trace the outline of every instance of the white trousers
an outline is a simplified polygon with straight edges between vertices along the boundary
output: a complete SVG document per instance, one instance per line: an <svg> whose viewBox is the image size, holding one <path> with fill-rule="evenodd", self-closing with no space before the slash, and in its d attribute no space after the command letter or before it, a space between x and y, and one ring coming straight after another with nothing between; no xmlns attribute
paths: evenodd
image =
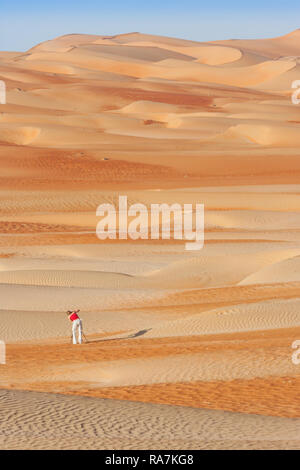
<svg viewBox="0 0 300 470"><path fill-rule="evenodd" d="M82 321L79 319L77 319L72 322L72 330L73 340L73 344L77 344L76 337L76 331L78 328L78 340L79 344L82 344Z"/></svg>

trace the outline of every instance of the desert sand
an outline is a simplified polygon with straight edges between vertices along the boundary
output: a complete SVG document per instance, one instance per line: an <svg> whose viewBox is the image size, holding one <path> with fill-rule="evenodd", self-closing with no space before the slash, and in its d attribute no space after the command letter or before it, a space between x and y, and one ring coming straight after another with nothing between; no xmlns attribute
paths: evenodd
<svg viewBox="0 0 300 470"><path fill-rule="evenodd" d="M122 448L209 449L300 449L299 365L292 363L292 343L300 338L300 107L291 104L292 82L300 79L300 29L284 36L271 39L200 42L136 33L107 36L71 34L41 43L26 52L0 53L0 80L6 81L7 105L0 105L0 340L6 342L6 364L0 365L0 449ZM201 251L186 251L184 240L99 240L96 235L96 208L103 203L117 204L118 195L128 195L128 203L205 204L205 245ZM77 347L70 344L71 329L64 311L80 307L87 343ZM76 442L68 437L74 433L81 438Z"/></svg>

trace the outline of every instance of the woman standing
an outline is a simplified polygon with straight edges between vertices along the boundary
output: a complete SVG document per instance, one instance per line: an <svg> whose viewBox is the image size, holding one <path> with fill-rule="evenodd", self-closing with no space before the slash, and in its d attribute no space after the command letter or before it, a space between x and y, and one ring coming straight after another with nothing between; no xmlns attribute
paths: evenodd
<svg viewBox="0 0 300 470"><path fill-rule="evenodd" d="M72 330L73 344L77 344L76 337L76 331L78 328L78 340L79 344L82 344L82 322L79 316L78 317L78 313L80 310L79 309L75 311L67 311L67 314L69 319L72 323Z"/></svg>

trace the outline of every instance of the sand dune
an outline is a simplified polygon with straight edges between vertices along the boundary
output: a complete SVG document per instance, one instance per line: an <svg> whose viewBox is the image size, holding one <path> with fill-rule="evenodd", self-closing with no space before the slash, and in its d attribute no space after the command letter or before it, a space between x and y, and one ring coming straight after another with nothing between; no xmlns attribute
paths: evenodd
<svg viewBox="0 0 300 470"><path fill-rule="evenodd" d="M285 328L291 326L299 326L299 319L298 314L299 304L299 300L285 301L270 301L233 306L232 308L224 308L206 312L181 320L176 320L172 322L167 322L158 328L153 328L147 335L152 337L163 336L171 336L199 334L220 334L223 332L230 332Z"/></svg>
<svg viewBox="0 0 300 470"><path fill-rule="evenodd" d="M294 147L299 145L300 141L300 136L298 127L295 125L285 125L277 126L273 124L271 125L263 125L239 124L239 125L231 127L224 133L223 137L226 139L234 139L243 138L249 141L257 144L266 146L289 147Z"/></svg>
<svg viewBox="0 0 300 470"><path fill-rule="evenodd" d="M296 66L296 62L286 61L268 61L240 69L226 69L195 63L189 63L182 69L178 60L172 59L166 59L153 66L152 71L145 70L145 76L155 76L168 79L184 81L207 82L242 87L246 87L258 85L263 82L289 71Z"/></svg>
<svg viewBox="0 0 300 470"><path fill-rule="evenodd" d="M116 449L161 449L182 449L225 448L252 448L260 442L259 447L274 447L293 448L298 445L298 436L299 426L298 421L291 422L287 419L260 417L245 415L242 422L239 415L232 413L196 410L188 408L136 403L79 397L67 397L42 393L26 392L10 392L2 390L1 401L7 410L14 411L3 416L0 434L1 447L5 449ZM78 443L69 437L70 429L74 429ZM215 427L218 422L218 433ZM147 428L143 425L147 421Z"/></svg>
<svg viewBox="0 0 300 470"><path fill-rule="evenodd" d="M289 282L295 281L299 279L299 265L300 259L296 256L273 264L251 275L242 281L241 284L258 283L264 283L288 281Z"/></svg>
<svg viewBox="0 0 300 470"><path fill-rule="evenodd" d="M0 448L13 448L184 448L299 448L299 368L292 361L292 344L299 336L300 182L299 137L299 108L291 103L292 81L300 79L299 29L280 38L202 42L138 33L103 35L68 34L40 44L25 52L0 52L0 80L6 81L7 103L0 108L0 295L0 340L7 342L7 364L1 366ZM205 245L201 251L185 251L185 239L171 240L98 240L96 208L102 203L118 205L118 195L128 195L128 205L140 203L150 210L152 204L205 204ZM88 343L77 347L70 344L71 327L65 310L79 308ZM65 436L71 432L79 436L78 443Z"/></svg>
<svg viewBox="0 0 300 470"><path fill-rule="evenodd" d="M18 128L10 127L2 127L0 130L0 139L5 142L13 144L22 145L27 145L31 143L39 136L40 132L40 128L26 127L16 127Z"/></svg>
<svg viewBox="0 0 300 470"><path fill-rule="evenodd" d="M130 104L119 110L119 112L126 114L135 114L139 115L140 114L144 116L150 114L163 114L180 112L179 108L173 105L155 102L139 101L138 102L134 102Z"/></svg>
<svg viewBox="0 0 300 470"><path fill-rule="evenodd" d="M197 257L192 257L174 263L146 275L146 280L150 279L154 285L158 282L164 282L166 286L173 286L178 288L199 287L211 287L229 285L234 285L247 277L247 272L255 272L264 266L272 264L295 255L299 255L299 250L283 251L278 250L273 252L255 253L240 254L234 257L232 256L232 252L226 256L226 254L218 255L219 254L204 255L205 251Z"/></svg>
<svg viewBox="0 0 300 470"><path fill-rule="evenodd" d="M300 30L298 29L283 36L276 38L269 39L249 40L239 40L216 41L213 43L238 47L243 50L249 50L275 59L279 57L292 55L299 56L299 46Z"/></svg>
<svg viewBox="0 0 300 470"><path fill-rule="evenodd" d="M137 46L145 48L154 47L169 51L173 51L181 53L186 56L192 58L197 59L197 62L206 64L211 65L220 65L229 63L238 60L242 57L242 53L237 49L228 47L208 46L176 46L162 42L139 41L135 43L133 42L129 43L131 47L133 46ZM173 58L177 57L174 53Z"/></svg>

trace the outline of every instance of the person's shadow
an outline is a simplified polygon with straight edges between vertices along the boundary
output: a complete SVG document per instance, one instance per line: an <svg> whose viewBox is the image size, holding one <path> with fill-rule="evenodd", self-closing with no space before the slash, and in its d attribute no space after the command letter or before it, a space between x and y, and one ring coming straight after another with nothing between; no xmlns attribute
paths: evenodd
<svg viewBox="0 0 300 470"><path fill-rule="evenodd" d="M146 333L152 329L150 328L148 329L144 329L136 332L132 334L125 337L115 338L107 338L92 340L88 340L88 343L95 343L111 341L121 341L121 340L137 338L137 337L142 336Z"/></svg>

